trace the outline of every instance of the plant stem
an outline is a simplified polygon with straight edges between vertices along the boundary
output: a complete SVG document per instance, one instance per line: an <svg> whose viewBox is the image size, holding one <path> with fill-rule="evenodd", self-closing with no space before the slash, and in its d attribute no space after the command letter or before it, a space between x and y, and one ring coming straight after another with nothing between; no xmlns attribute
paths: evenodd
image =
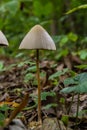
<svg viewBox="0 0 87 130"><path fill-rule="evenodd" d="M36 53L36 58L38 59L36 59L37 73L38 87L38 121L41 121L41 93L40 80L40 75L39 62L39 50L37 48Z"/></svg>
<svg viewBox="0 0 87 130"><path fill-rule="evenodd" d="M67 113L69 115L71 108L71 107L73 103L74 97L74 93L73 93L71 102L68 110Z"/></svg>
<svg viewBox="0 0 87 130"><path fill-rule="evenodd" d="M76 125L74 130L77 130L78 120L79 107L80 99L79 101L80 95L79 93L78 95L77 105L76 118Z"/></svg>
<svg viewBox="0 0 87 130"><path fill-rule="evenodd" d="M78 124L78 117L79 111L79 107L80 99L79 101L80 95L79 93L78 95L78 99L77 106L76 119L76 128Z"/></svg>
<svg viewBox="0 0 87 130"><path fill-rule="evenodd" d="M78 94L78 96L77 107L76 118L77 120L78 118L79 108L79 104L80 100L79 102L80 94Z"/></svg>

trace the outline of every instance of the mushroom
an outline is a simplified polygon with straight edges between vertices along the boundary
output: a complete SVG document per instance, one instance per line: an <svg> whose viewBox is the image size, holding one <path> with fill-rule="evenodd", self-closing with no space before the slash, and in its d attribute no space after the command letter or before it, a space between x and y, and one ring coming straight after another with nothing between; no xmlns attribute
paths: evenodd
<svg viewBox="0 0 87 130"><path fill-rule="evenodd" d="M2 32L1 30L0 33L0 46L8 46L8 42L5 36Z"/></svg>
<svg viewBox="0 0 87 130"><path fill-rule="evenodd" d="M31 49L36 50L36 59L37 73L38 87L38 121L41 121L41 90L40 81L40 77L39 62L39 50L56 50L56 47L53 40L52 39L45 29L41 26L39 25L35 25L27 34L22 41L19 47L19 49Z"/></svg>

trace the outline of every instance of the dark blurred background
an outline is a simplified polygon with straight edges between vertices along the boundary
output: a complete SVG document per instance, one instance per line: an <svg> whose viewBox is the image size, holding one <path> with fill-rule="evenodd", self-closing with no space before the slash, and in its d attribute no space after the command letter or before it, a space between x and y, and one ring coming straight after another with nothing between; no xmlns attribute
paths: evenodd
<svg viewBox="0 0 87 130"><path fill-rule="evenodd" d="M70 53L77 55L83 60L86 60L87 58L87 8L78 10L72 13L68 14L66 14L66 12L74 8L76 8L79 6L87 4L87 1L85 0L39 0L0 0L0 28L2 31L6 36L8 40L10 45L8 49L0 49L0 53L3 54L7 53L11 55L15 55L18 50L19 45L21 41L26 34L30 29L32 27L37 24L39 24L43 26L53 38L57 47L58 55L55 56L57 60L64 56L68 55Z"/></svg>

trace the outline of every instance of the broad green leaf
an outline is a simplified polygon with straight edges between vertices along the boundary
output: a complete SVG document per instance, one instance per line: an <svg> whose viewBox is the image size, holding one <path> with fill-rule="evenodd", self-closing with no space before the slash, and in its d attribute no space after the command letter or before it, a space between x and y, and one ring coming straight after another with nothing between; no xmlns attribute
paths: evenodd
<svg viewBox="0 0 87 130"><path fill-rule="evenodd" d="M68 41L69 40L67 36L65 34L60 41L60 45L61 47L65 45Z"/></svg>
<svg viewBox="0 0 87 130"><path fill-rule="evenodd" d="M68 94L69 93L71 93L75 91L75 88L73 87L67 87L63 89L60 91L60 92Z"/></svg>
<svg viewBox="0 0 87 130"><path fill-rule="evenodd" d="M59 76L64 75L67 71L68 73L68 69L66 69L68 68L64 69L55 73L50 76L49 75L49 80L52 80L59 77Z"/></svg>
<svg viewBox="0 0 87 130"><path fill-rule="evenodd" d="M87 59L87 50L81 50L79 53L81 59L83 60Z"/></svg>
<svg viewBox="0 0 87 130"><path fill-rule="evenodd" d="M83 93L87 93L87 81L86 81L82 83L72 87L67 87L61 90L62 93L67 93L65 94L72 93L78 93L82 94Z"/></svg>
<svg viewBox="0 0 87 130"><path fill-rule="evenodd" d="M82 81L84 82L76 86L74 86L75 90L74 92L79 93L87 93L87 81ZM87 79L86 78L86 80L87 80Z"/></svg>
<svg viewBox="0 0 87 130"><path fill-rule="evenodd" d="M69 41L70 40L74 42L76 42L78 38L79 37L75 34L71 32L68 34Z"/></svg>
<svg viewBox="0 0 87 130"><path fill-rule="evenodd" d="M83 73L79 74L73 77L65 79L64 82L65 85L72 85L79 84L87 80L87 73Z"/></svg>
<svg viewBox="0 0 87 130"><path fill-rule="evenodd" d="M61 90L61 92L66 93L82 93L80 94L85 93L87 93L87 73L81 73L83 74L78 74L78 75L72 78L69 78L64 81L64 84L68 86L69 84L70 86L71 87L67 87Z"/></svg>

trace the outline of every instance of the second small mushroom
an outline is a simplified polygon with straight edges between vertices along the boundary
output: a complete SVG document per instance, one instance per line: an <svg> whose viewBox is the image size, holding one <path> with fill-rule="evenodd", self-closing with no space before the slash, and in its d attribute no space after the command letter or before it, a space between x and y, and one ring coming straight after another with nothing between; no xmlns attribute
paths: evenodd
<svg viewBox="0 0 87 130"><path fill-rule="evenodd" d="M0 33L0 46L8 46L8 42L5 36L2 32L1 30Z"/></svg>
<svg viewBox="0 0 87 130"><path fill-rule="evenodd" d="M56 47L53 40L52 39L45 29L41 26L39 25L35 25L27 34L22 41L19 47L19 49L31 49L36 50L36 59L37 73L38 87L38 121L41 121L41 92L40 77L39 62L39 50L56 50Z"/></svg>

